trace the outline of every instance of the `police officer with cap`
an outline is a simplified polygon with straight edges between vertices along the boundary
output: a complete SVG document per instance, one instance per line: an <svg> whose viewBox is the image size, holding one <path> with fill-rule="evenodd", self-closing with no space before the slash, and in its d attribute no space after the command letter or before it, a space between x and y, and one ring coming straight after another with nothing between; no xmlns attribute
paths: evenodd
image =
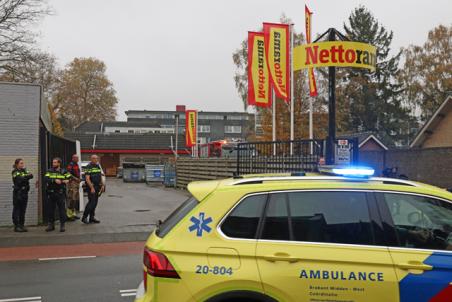
<svg viewBox="0 0 452 302"><path fill-rule="evenodd" d="M60 223L60 232L65 232L66 212L65 202L66 194L66 185L69 181L72 176L71 174L66 172L66 170L61 167L62 162L60 158L54 158L52 161L52 168L45 174L45 178L47 186L46 191L49 205L48 210L49 218L48 227L46 228L46 232L54 231L55 229L54 220L55 222L55 210L57 206L58 208L59 217Z"/></svg>
<svg viewBox="0 0 452 302"><path fill-rule="evenodd" d="M92 155L90 159L90 163L84 168L86 182L87 186L88 196L88 201L83 215L82 222L86 224L93 223L100 223L100 221L95 218L95 211L98 203L98 199L104 190L104 187L102 170L99 164L99 160L97 155Z"/></svg>
<svg viewBox="0 0 452 302"><path fill-rule="evenodd" d="M13 189L13 210L12 217L14 225L14 232L25 232L29 231L24 227L25 221L25 216L28 200L28 193L30 189L29 181L34 177L25 167L24 159L19 158L15 160L13 167L15 169L12 171Z"/></svg>

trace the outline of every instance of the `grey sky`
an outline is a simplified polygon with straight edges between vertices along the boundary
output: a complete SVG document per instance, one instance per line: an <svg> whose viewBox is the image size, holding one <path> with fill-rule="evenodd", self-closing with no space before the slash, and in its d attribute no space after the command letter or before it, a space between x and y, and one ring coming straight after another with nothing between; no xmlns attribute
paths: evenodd
<svg viewBox="0 0 452 302"><path fill-rule="evenodd" d="M61 65L66 64L75 57L95 56L106 63L108 76L113 82L119 98L118 117L124 119L124 111L130 109L174 110L177 103L194 109L209 110L242 111L243 107L235 88L232 77L234 70L231 55L245 37L248 30L257 30L263 21L277 22L283 12L295 22L296 32L304 31L304 3L308 4L313 12L313 33L320 33L332 26L340 29L353 8L360 4L366 5L386 27L394 31L394 48L423 43L429 30L440 24L451 24L452 0L420 1L399 0L359 1L351 0L337 1L329 0L307 1L271 0L185 0L171 1L140 0L48 0L56 14L45 19L40 28L40 44L42 48L56 55Z"/></svg>

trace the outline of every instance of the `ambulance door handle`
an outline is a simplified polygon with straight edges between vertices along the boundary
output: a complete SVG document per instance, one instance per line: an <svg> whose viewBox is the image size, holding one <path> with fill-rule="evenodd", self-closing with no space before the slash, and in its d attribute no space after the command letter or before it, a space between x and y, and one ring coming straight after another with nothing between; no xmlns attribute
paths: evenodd
<svg viewBox="0 0 452 302"><path fill-rule="evenodd" d="M429 271L433 269L433 267L429 265L426 265L419 261L408 261L408 263L401 263L397 264L397 267L404 270L412 270Z"/></svg>
<svg viewBox="0 0 452 302"><path fill-rule="evenodd" d="M275 253L275 254L263 257L264 259L270 262L284 261L285 262L294 263L300 261L300 259L293 257L286 253Z"/></svg>

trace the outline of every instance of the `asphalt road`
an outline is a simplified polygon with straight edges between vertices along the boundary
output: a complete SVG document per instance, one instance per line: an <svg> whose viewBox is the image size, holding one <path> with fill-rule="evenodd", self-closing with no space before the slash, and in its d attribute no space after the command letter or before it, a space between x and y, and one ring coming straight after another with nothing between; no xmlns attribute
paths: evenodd
<svg viewBox="0 0 452 302"><path fill-rule="evenodd" d="M78 302L82 301L107 302L125 302L134 300L135 291L142 279L142 254L144 243L157 219L163 219L187 198L187 193L158 186L148 186L144 184L123 183L120 179L109 179L107 193L102 197L97 210L98 217L103 221L98 225L84 225L78 221L67 224L67 233L46 233L43 226L30 227L28 233L21 234L13 233L10 228L0 228L0 302ZM131 236L138 233L141 236Z"/></svg>
<svg viewBox="0 0 452 302"><path fill-rule="evenodd" d="M43 302L77 302L81 301L112 302L120 302L133 301L134 292L142 278L142 253L134 255L111 256L91 258L41 261L37 260L25 261L0 262L0 301ZM30 298L24 301L18 299ZM121 293L127 295L122 297Z"/></svg>

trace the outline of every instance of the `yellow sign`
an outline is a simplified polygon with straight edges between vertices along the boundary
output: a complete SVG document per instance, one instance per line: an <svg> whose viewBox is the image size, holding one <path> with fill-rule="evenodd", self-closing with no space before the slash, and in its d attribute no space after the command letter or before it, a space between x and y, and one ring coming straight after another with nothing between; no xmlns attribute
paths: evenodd
<svg viewBox="0 0 452 302"><path fill-rule="evenodd" d="M197 139L197 111L195 110L187 110L186 113L186 146L188 147L192 147L196 145Z"/></svg>
<svg viewBox="0 0 452 302"><path fill-rule="evenodd" d="M374 46L367 44L358 42L344 41L327 41L302 45L295 48L293 52L294 70L298 70L313 67L325 67L330 66L366 68L374 71L376 66L376 49Z"/></svg>
<svg viewBox="0 0 452 302"><path fill-rule="evenodd" d="M270 72L271 78L276 95L280 98L289 101L290 97L289 91L290 91L289 43L289 24L281 24L265 23L263 24L265 39L265 43L268 66Z"/></svg>
<svg viewBox="0 0 452 302"><path fill-rule="evenodd" d="M261 107L269 107L272 102L270 78L265 51L265 39L263 33L249 32L248 39L248 104Z"/></svg>

